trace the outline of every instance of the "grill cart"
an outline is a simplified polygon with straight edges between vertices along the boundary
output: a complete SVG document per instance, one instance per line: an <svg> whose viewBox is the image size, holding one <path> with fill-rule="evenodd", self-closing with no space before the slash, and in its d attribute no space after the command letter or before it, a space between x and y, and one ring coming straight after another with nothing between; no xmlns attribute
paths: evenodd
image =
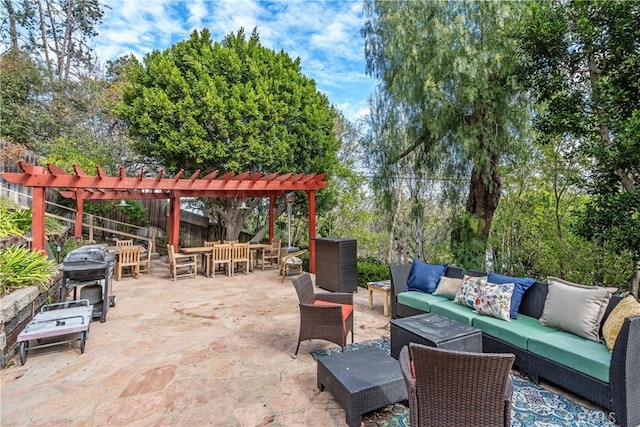
<svg viewBox="0 0 640 427"><path fill-rule="evenodd" d="M84 354L85 342L88 338L89 328L93 309L88 300L75 300L44 305L18 336L17 340L19 344L20 361L23 366L26 362L28 349L34 349L48 347L80 340L80 351ZM37 339L38 344L30 347L29 342ZM51 338L60 338L60 340L48 340ZM42 343L42 339L48 342Z"/></svg>
<svg viewBox="0 0 640 427"><path fill-rule="evenodd" d="M80 286L81 298L88 299L93 308L93 318L100 317L101 322L105 322L109 306L115 306L115 295L109 296L110 284L114 268L115 256L108 248L106 244L81 246L70 252L64 259L62 268L63 274L59 302L65 302L67 290L73 288L73 300L77 298L77 290Z"/></svg>

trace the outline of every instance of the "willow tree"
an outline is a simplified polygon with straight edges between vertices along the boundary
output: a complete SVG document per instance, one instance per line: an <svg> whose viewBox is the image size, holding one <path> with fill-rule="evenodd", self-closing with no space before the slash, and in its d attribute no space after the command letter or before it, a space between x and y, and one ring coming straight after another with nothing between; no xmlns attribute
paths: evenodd
<svg viewBox="0 0 640 427"><path fill-rule="evenodd" d="M365 0L366 23L363 29L368 72L381 81L381 89L393 106L385 127L401 126L406 137L397 155L384 157L388 163L411 157L414 161L413 169L421 175L454 178L443 182L443 186L456 186L459 191L450 194L466 194L465 210L453 222L451 234L451 248L456 261L468 267L481 267L493 216L499 203L501 186L500 164L520 142L523 119L527 117L514 72L516 43L510 32L519 15L519 4L514 2L403 1ZM395 145L399 141L387 141Z"/></svg>
<svg viewBox="0 0 640 427"><path fill-rule="evenodd" d="M326 97L316 89L315 82L302 74L299 59L293 59L284 51L276 52L261 45L257 30L247 37L242 29L225 37L221 42L213 42L208 29L192 32L190 37L163 51L154 51L145 56L143 62L128 65L124 76L123 101L119 108L119 116L128 124L135 150L173 173L182 168L187 174L199 169L206 173L216 170L221 172L306 173L331 172L339 145L334 130L335 111ZM250 211L238 209L240 200L226 199L223 204L213 201L205 208L225 226L227 239L237 238ZM321 206L323 196L319 194L317 205ZM254 208L258 200L247 201Z"/></svg>

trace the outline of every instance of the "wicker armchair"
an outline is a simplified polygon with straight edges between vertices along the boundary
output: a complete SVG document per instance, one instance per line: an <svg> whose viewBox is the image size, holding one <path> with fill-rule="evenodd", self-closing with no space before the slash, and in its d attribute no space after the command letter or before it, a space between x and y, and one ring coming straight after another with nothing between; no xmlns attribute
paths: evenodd
<svg viewBox="0 0 640 427"><path fill-rule="evenodd" d="M290 253L286 255L282 258L281 263L282 283L289 273L294 270L297 270L299 275L303 273L303 262L300 256L301 256L308 251L305 249L296 252Z"/></svg>
<svg viewBox="0 0 640 427"><path fill-rule="evenodd" d="M343 347L347 344L347 335L351 331L351 340L353 344L353 293L314 293L311 277L308 272L292 280L299 298L300 316L300 328L299 337L295 353L297 355L301 341L313 339L320 339L332 342Z"/></svg>
<svg viewBox="0 0 640 427"><path fill-rule="evenodd" d="M515 358L513 354L470 353L447 350L411 343L402 349L399 358L400 365L407 387L410 409L410 423L412 427L425 426L442 427L459 426L510 426L513 385L509 374Z"/></svg>

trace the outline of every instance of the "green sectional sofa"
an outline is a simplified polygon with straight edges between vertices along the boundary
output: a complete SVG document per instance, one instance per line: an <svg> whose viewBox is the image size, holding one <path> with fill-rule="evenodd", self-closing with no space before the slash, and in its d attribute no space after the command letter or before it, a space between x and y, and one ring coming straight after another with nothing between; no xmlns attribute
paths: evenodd
<svg viewBox="0 0 640 427"><path fill-rule="evenodd" d="M406 317L431 312L436 313L475 327L483 332L483 352L500 353L513 353L516 357L515 364L523 374L535 381L542 378L600 405L610 411L610 418L621 426L640 426L640 315L625 320L612 352L608 350L606 344L588 340L568 332L542 325L538 320L542 315L548 291L547 283L536 282L525 292L518 310L518 318L507 321L475 313L471 308L460 305L445 297L416 291L405 291L405 287L412 265L400 265L390 267L392 284L391 307L391 318ZM444 273L446 277L463 278L463 269L448 266ZM613 296L609 302L602 324L615 306L621 301L621 297Z"/></svg>

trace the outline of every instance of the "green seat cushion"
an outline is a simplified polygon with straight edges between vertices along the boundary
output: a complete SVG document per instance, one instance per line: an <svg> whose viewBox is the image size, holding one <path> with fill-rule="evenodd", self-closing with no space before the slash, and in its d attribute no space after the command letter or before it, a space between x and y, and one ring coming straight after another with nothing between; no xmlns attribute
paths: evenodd
<svg viewBox="0 0 640 427"><path fill-rule="evenodd" d="M433 295L431 294L418 291L406 291L398 294L397 298L397 302L406 306L423 311L427 313L431 311L432 304L448 300L446 297Z"/></svg>
<svg viewBox="0 0 640 427"><path fill-rule="evenodd" d="M450 318L464 324L471 326L474 319L481 316L480 314L476 313L469 307L460 305L455 303L451 300L445 299L444 301L432 304L431 308L431 312Z"/></svg>
<svg viewBox="0 0 640 427"><path fill-rule="evenodd" d="M537 355L569 367L575 370L607 383L609 383L609 371L611 360L611 355L604 343L599 343L586 339L565 331L556 332L537 336L529 338L528 343L528 350Z"/></svg>
<svg viewBox="0 0 640 427"><path fill-rule="evenodd" d="M472 326L482 330L483 334L493 337L527 351L528 338L559 331L557 329L542 325L537 318L535 318L520 314L517 319L512 319L509 322L489 316L481 316L474 318Z"/></svg>

